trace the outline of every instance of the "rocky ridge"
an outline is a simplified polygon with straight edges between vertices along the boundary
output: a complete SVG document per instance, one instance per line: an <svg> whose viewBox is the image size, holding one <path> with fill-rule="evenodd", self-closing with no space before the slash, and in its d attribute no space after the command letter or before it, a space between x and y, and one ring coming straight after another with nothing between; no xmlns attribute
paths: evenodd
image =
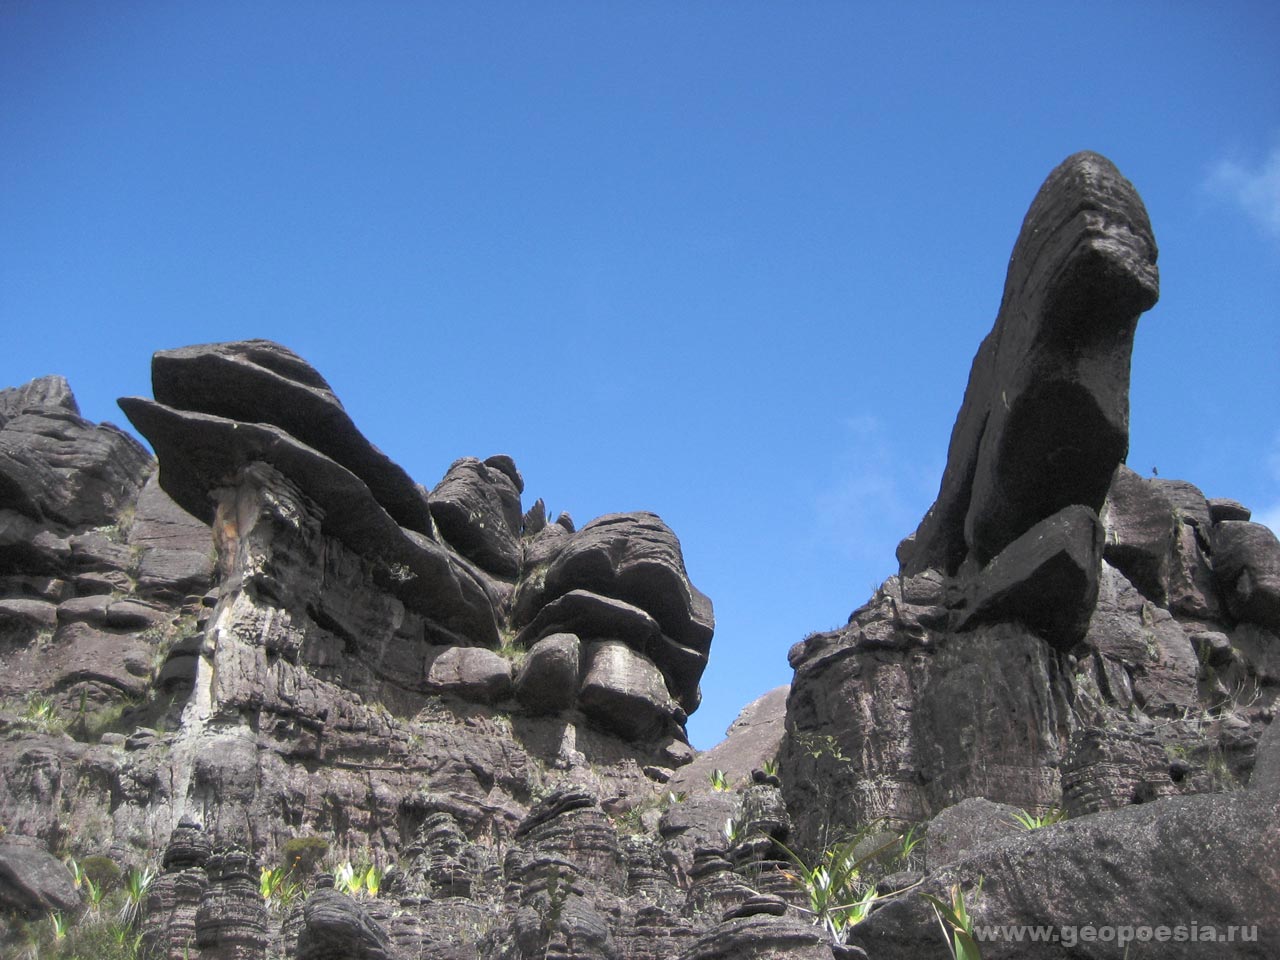
<svg viewBox="0 0 1280 960"><path fill-rule="evenodd" d="M361 435L320 373L282 346L264 341L194 346L155 355L152 398L120 402L159 460L119 429L82 420L66 382L52 376L0 393L0 908L0 949L17 948L45 913L77 914L87 896L61 861L69 855L99 871L156 867L135 927L146 958L533 960L916 957L943 950L935 917L919 892L965 897L976 922L1076 929L1089 924L1259 925L1230 955L1271 957L1279 945L1280 741L1271 725L1280 678L1280 542L1239 503L1127 469L1128 365L1137 320L1157 298L1156 244L1138 193L1102 156L1073 155L1047 178L1022 225L995 326L975 357L936 503L898 550L899 568L839 630L812 635L791 648L794 682L749 705L722 745L695 759L684 735L715 626L710 602L690 583L675 535L653 513L612 514L582 526L523 504L524 482L511 457L461 458L427 491ZM868 861L858 889L871 908L861 923L824 927L799 876L852 832ZM1115 941L1084 953L1061 936L1036 956L1123 956ZM1028 832L1014 819L1058 812L1066 822ZM1019 943L984 941L983 957L1022 956ZM1162 944L1161 956L1207 956L1187 940ZM897 834L912 826L916 853Z"/></svg>

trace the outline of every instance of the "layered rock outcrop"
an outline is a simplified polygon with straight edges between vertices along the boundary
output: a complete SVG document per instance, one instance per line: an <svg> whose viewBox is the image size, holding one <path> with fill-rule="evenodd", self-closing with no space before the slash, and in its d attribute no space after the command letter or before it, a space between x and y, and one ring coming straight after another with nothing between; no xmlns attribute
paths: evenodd
<svg viewBox="0 0 1280 960"><path fill-rule="evenodd" d="M604 907L580 897L567 904L561 956L596 956L630 933L626 862L612 816L659 800L662 783L693 754L683 731L688 712L696 708L714 622L710 602L690 583L675 534L653 513L612 514L577 530L566 515L548 525L541 501L523 511L523 479L509 456L456 460L433 491L420 486L360 434L321 375L277 343L253 341L191 347L155 355L153 399L127 398L120 405L157 452L158 464L123 430L82 420L66 382L51 377L0 394L0 768L0 823L47 858L64 887L71 881L47 849L106 856L125 866L166 861L149 897L141 933L154 956L226 957L364 955L475 955L484 932L505 943L502 902L522 903L531 882L515 862L504 868L494 846L511 842L552 777L572 777L617 877ZM423 899L422 923L389 923L391 906L365 907L330 889L287 916L267 909L258 890L258 872L299 839L402 868L401 896ZM655 849L651 882L678 899L676 875ZM27 912L63 903L0 883ZM576 862L579 823L558 859ZM586 879L600 864L591 855L578 871ZM502 956L526 956L508 943Z"/></svg>
<svg viewBox="0 0 1280 960"><path fill-rule="evenodd" d="M1044 956L1081 955L1065 938L1089 923L1256 927L1231 955L1270 958L1279 948L1280 738L1270 726L1280 685L1280 542L1241 504L1126 468L1128 367L1136 320L1156 299L1155 242L1138 194L1103 157L1080 153L1053 171L1032 206L1015 247L998 319L974 360L937 501L898 552L900 567L839 630L809 636L789 652L795 680L749 706L722 745L694 761L682 725L698 703L714 625L710 601L691 584L675 534L653 513L608 514L581 526L522 503L525 482L510 456L457 459L430 491L361 436L322 376L285 347L264 341L194 346L155 355L153 398L120 401L159 459L119 429L82 420L66 382L52 376L0 394L0 954L21 941L50 910L74 917L85 897L62 857L96 857L101 868L157 867L134 926L148 960L321 960L669 960L914 957L942 950L935 916L918 890L946 899L961 891L976 922L1057 930ZM860 921L820 897L853 856ZM1061 813L1068 821L1030 833L1014 820ZM995 938L983 956L1021 956L1019 940ZM1184 938L1163 955L1203 956Z"/></svg>

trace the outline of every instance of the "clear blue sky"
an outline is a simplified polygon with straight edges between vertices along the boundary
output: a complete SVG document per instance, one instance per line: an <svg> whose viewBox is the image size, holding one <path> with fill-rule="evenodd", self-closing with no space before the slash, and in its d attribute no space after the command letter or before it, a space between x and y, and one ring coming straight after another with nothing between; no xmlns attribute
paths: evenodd
<svg viewBox="0 0 1280 960"><path fill-rule="evenodd" d="M430 487L459 455L513 454L534 497L582 522L607 511L654 509L681 535L690 576L716 603L718 628L692 739L708 747L747 700L788 679L786 649L809 631L837 626L895 566L892 550L933 500L972 355L994 319L1011 245L1039 182L1066 155L1086 147L1110 156L1145 198L1161 249L1162 302L1140 322L1133 372L1131 466L1186 480L1280 520L1280 4L1261 3L885 4L833 3L4 3L0 15L0 384L57 372L69 377L87 417L123 422L115 397L147 393L150 352L189 343L265 336L292 346L328 378L365 434Z"/></svg>

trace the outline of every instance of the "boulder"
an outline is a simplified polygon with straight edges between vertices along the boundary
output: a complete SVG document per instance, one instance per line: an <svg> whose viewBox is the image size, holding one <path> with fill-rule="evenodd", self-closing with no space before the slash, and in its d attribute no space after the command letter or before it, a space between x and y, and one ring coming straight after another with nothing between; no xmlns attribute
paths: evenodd
<svg viewBox="0 0 1280 960"><path fill-rule="evenodd" d="M515 678L515 696L527 711L537 714L552 714L570 709L575 705L580 675L581 644L578 637L570 633L558 633L543 638L530 649Z"/></svg>
<svg viewBox="0 0 1280 960"><path fill-rule="evenodd" d="M23 635L23 642L27 642L39 630L52 630L57 624L57 606L47 601L33 598L0 598L0 636L11 635Z"/></svg>
<svg viewBox="0 0 1280 960"><path fill-rule="evenodd" d="M511 662L488 649L468 647L445 647L428 660L425 688L432 692L453 694L465 700L486 703L493 703L505 698L512 689Z"/></svg>
<svg viewBox="0 0 1280 960"><path fill-rule="evenodd" d="M1215 523L1225 520L1234 520L1247 521L1252 519L1252 511L1237 500L1226 498L1210 498L1208 502L1211 520Z"/></svg>
<svg viewBox="0 0 1280 960"><path fill-rule="evenodd" d="M0 508L0 573L33 576L57 576L65 573L71 554L71 545L64 536L60 536L37 521L16 510Z"/></svg>
<svg viewBox="0 0 1280 960"><path fill-rule="evenodd" d="M1011 805L993 802L980 797L967 799L943 809L927 824L926 865L931 870L959 859L982 845L1023 829L1014 818L1021 810Z"/></svg>
<svg viewBox="0 0 1280 960"><path fill-rule="evenodd" d="M51 911L72 912L79 909L81 902L80 895L66 866L48 852L44 844L35 838L15 835L0 835L0 909L13 911L31 920L40 920Z"/></svg>
<svg viewBox="0 0 1280 960"><path fill-rule="evenodd" d="M1231 615L1237 619L1256 623L1280 632L1280 542L1270 528L1265 525L1242 520L1224 520L1213 527L1214 575Z"/></svg>
<svg viewBox="0 0 1280 960"><path fill-rule="evenodd" d="M1113 474L1127 452L1129 364L1137 318L1158 299L1157 250L1145 209L1133 186L1104 157L1086 152L1071 156L1049 175L1031 206L1014 249L996 325L978 350L953 432L940 493L902 556L903 572L914 573L932 567L952 574L969 555L981 566L1036 523L1074 503L1101 510Z"/></svg>
<svg viewBox="0 0 1280 960"><path fill-rule="evenodd" d="M429 496L430 511L442 536L461 553L484 569L499 576L514 579L519 572L521 557L519 541L522 521L520 491L513 477L520 477L509 457L491 458L483 463L473 457L456 460Z"/></svg>
<svg viewBox="0 0 1280 960"><path fill-rule="evenodd" d="M348 896L329 887L315 890L307 899L303 911L303 925L298 937L295 960L392 960L392 948L386 933L360 904Z"/></svg>
<svg viewBox="0 0 1280 960"><path fill-rule="evenodd" d="M630 740L645 740L656 736L671 719L682 715L669 694L661 673L653 663L621 641L604 641L588 645L578 697L580 708L596 722Z"/></svg>

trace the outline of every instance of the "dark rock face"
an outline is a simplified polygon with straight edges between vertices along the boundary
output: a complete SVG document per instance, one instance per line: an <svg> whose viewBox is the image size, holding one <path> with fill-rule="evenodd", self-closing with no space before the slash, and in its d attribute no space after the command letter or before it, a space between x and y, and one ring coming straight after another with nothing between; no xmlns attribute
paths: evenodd
<svg viewBox="0 0 1280 960"><path fill-rule="evenodd" d="M1127 453L1129 361L1137 318L1158 299L1157 250L1145 209L1135 190L1104 157L1084 152L1070 157L1049 175L1030 208L1013 252L996 326L978 351L953 434L939 497L900 558L905 574L932 568L954 574L968 556L982 566L1034 524L1072 504L1100 511L1114 472Z"/></svg>
<svg viewBox="0 0 1280 960"><path fill-rule="evenodd" d="M1214 574L1230 613L1236 619L1255 623L1275 631L1280 631L1280 542L1268 527L1243 520L1224 520L1213 525Z"/></svg>
<svg viewBox="0 0 1280 960"><path fill-rule="evenodd" d="M507 471L472 458L464 458L455 462L430 495L430 511L443 537L471 560L495 575L513 579L519 574L521 554L519 541L522 521L520 498L523 483L509 458L503 458L502 466L510 465Z"/></svg>
<svg viewBox="0 0 1280 960"><path fill-rule="evenodd" d="M46 377L20 387L0 391L0 510L13 510L34 520L76 527L115 524L126 505L134 501L151 468L148 455L138 442L111 424L94 425L80 417L77 405L65 380L59 377Z"/></svg>
<svg viewBox="0 0 1280 960"><path fill-rule="evenodd" d="M768 692L746 706L726 731L725 739L709 750L702 752L689 764L680 768L670 782L671 790L697 791L717 769L722 770L731 784L749 783L753 771L776 759L785 729L786 704L790 686L782 686Z"/></svg>
<svg viewBox="0 0 1280 960"><path fill-rule="evenodd" d="M709 600L689 582L678 541L672 531L653 513L604 515L572 534L559 524L543 528L526 554L527 580L517 587L512 617L521 630L517 642L529 646L544 636L560 632L574 632L583 639L622 640L660 668L669 692L686 714L695 710L701 697L697 684L706 665L715 620Z"/></svg>
<svg viewBox="0 0 1280 960"><path fill-rule="evenodd" d="M1244 794L1171 798L1029 832L1020 832L980 848L928 879L925 890L946 899L946 887L959 882L969 893L969 910L977 924L1040 926L1062 932L1057 942L1035 944L1035 957L1123 956L1112 931L1112 943L1076 941L1086 927L1170 927L1169 938L1158 947L1162 957L1204 957L1218 951L1233 957L1273 957L1280 946L1280 874L1276 866L1280 848L1280 830L1263 807ZM927 903L918 896L905 896L887 904L853 930L853 940L875 958L912 958L931 955L941 949L939 927ZM982 957L994 959L1028 957L1028 945L1006 936L981 943ZM1191 940L1190 924L1210 928L1225 942L1227 926L1254 927L1252 935L1237 929L1233 943L1210 946ZM1180 939L1173 931L1183 925Z"/></svg>
<svg viewBox="0 0 1280 960"><path fill-rule="evenodd" d="M1069 650L1083 638L1096 597L1104 531L1095 514L1087 507L1077 505L1062 510L1036 524L1010 544L974 579L969 606L958 615L957 628L962 629L984 622L1018 621L1025 624L1058 648Z"/></svg>

